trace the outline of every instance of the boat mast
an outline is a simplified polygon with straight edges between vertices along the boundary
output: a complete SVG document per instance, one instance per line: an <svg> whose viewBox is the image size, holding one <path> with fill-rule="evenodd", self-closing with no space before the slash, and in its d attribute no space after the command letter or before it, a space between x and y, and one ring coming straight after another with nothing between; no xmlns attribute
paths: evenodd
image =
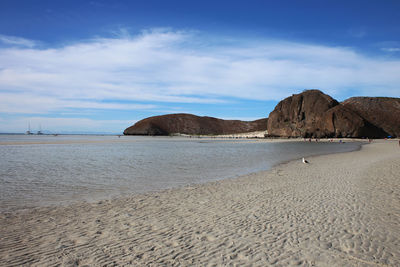
<svg viewBox="0 0 400 267"><path fill-rule="evenodd" d="M26 131L27 136L28 135L33 134L31 133L30 122L28 122L28 131Z"/></svg>
<svg viewBox="0 0 400 267"><path fill-rule="evenodd" d="M41 123L40 125L39 123L39 131L37 133L38 135L42 135Z"/></svg>

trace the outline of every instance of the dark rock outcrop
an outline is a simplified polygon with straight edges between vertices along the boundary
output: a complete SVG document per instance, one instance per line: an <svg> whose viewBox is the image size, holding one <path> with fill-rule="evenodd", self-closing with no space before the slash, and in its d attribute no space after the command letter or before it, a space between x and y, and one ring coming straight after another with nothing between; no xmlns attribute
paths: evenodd
<svg viewBox="0 0 400 267"><path fill-rule="evenodd" d="M345 107L353 111L371 124L381 129L388 135L395 137L400 137L400 98L378 97L353 97L346 100L342 103Z"/></svg>
<svg viewBox="0 0 400 267"><path fill-rule="evenodd" d="M385 137L386 133L381 129L371 124L353 111L347 108L344 105L340 104L328 110L323 116L323 120L321 128L324 130L321 132L316 132L314 136L321 137L361 137L378 138Z"/></svg>
<svg viewBox="0 0 400 267"><path fill-rule="evenodd" d="M375 138L384 137L388 134L379 127L371 123L365 118L361 116L347 105L341 104L334 99L318 90L307 90L300 94L296 94L281 101L270 114L268 121L268 132L270 136L293 137L366 137Z"/></svg>
<svg viewBox="0 0 400 267"><path fill-rule="evenodd" d="M141 120L124 131L124 135L168 135L172 134L209 135L232 134L268 130L269 136L290 137L354 137L383 138L389 136L400 137L400 98L374 97L353 97L341 103L318 90L307 90L302 93L293 95L279 102L268 118L249 122L234 120L225 120L209 117L201 117L189 114L174 114L152 117Z"/></svg>
<svg viewBox="0 0 400 267"><path fill-rule="evenodd" d="M250 132L257 131L263 131L267 129L267 118L249 122L236 120L224 120L211 117L201 117L190 114L168 114L170 115L155 116L144 119L136 123L124 131L124 135L168 135L180 133L180 134L199 135L212 135L229 134Z"/></svg>
<svg viewBox="0 0 400 267"><path fill-rule="evenodd" d="M270 136L293 137L298 137L300 136L305 137L321 135L325 132L322 126L322 122L324 119L324 115L326 111L339 104L336 100L318 90L307 90L300 94L295 94L279 102L275 109L270 114L268 118L268 132Z"/></svg>

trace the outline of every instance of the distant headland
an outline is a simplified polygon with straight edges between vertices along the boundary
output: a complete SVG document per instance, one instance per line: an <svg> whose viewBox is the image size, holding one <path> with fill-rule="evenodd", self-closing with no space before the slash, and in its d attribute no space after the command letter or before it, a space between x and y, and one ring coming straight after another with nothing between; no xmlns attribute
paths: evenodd
<svg viewBox="0 0 400 267"><path fill-rule="evenodd" d="M261 131L266 131L266 136L275 137L291 137L340 138L344 137L357 138L371 138L400 137L400 98L378 97L353 97L341 102L318 90L306 90L299 94L295 94L280 101L268 117L253 121L226 120L210 117L201 117L190 114L171 114L146 118L125 129L124 135L171 135L176 134L199 135L217 135L234 134Z"/></svg>

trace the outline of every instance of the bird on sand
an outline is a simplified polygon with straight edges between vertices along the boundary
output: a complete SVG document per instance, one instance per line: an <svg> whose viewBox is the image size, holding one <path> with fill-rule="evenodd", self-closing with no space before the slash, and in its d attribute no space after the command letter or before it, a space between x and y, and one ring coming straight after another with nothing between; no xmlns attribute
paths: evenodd
<svg viewBox="0 0 400 267"><path fill-rule="evenodd" d="M308 164L309 163L303 156L302 161L303 163Z"/></svg>

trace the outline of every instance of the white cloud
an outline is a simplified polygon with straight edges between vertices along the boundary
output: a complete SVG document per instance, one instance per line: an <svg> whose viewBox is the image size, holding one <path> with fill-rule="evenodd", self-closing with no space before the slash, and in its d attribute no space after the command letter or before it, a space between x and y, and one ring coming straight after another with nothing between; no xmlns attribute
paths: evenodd
<svg viewBox="0 0 400 267"><path fill-rule="evenodd" d="M382 50L388 52L400 52L400 47L385 47L380 50Z"/></svg>
<svg viewBox="0 0 400 267"><path fill-rule="evenodd" d="M333 96L346 95L350 87L357 95L377 95L400 96L400 60L388 61L363 55L349 48L335 47L274 40L237 40L206 36L196 32L185 32L162 30L148 31L132 37L123 30L121 35L115 38L100 38L55 48L37 49L32 46L5 48L0 49L0 104L3 111L39 113L70 108L145 109L154 108L150 105L139 105L119 104L119 100L135 102L146 102L217 103L224 102L227 97L263 100L279 100L297 91L307 88L320 88Z"/></svg>
<svg viewBox="0 0 400 267"><path fill-rule="evenodd" d="M20 46L27 47L33 47L37 45L37 42L27 39L19 37L3 35L0 34L0 43L2 43L8 45Z"/></svg>
<svg viewBox="0 0 400 267"><path fill-rule="evenodd" d="M156 105L146 104L132 104L110 103L103 103L86 100L65 100L47 96L38 96L31 94L5 93L0 92L0 112L9 113L34 113L41 114L50 113L59 110L61 107L65 109L99 109L122 110L131 110L138 109L142 110L153 109L157 107Z"/></svg>

